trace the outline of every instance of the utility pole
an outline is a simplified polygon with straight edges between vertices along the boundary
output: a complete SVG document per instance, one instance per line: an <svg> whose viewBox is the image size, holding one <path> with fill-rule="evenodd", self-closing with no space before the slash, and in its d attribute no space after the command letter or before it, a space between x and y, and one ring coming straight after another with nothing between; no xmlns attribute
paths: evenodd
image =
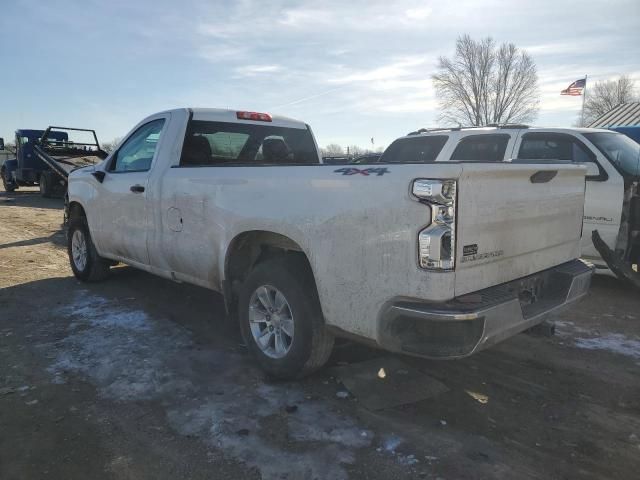
<svg viewBox="0 0 640 480"><path fill-rule="evenodd" d="M585 83L584 88L582 93L583 95L582 105L581 120L581 126L584 127L584 109L586 96L587 90L587 81L588 75L585 74Z"/></svg>

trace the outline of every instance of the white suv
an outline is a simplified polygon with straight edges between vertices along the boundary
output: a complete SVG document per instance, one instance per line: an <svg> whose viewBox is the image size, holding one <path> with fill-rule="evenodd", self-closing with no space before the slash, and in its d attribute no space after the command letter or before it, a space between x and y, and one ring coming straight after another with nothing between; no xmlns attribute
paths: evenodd
<svg viewBox="0 0 640 480"><path fill-rule="evenodd" d="M506 125L476 128L421 129L395 141L389 146L379 161L385 163L390 159L404 158L427 163L452 161L519 162L536 159L561 160L588 164L586 187L582 248L583 257L595 263L599 269L608 271L607 263L619 275L621 267L629 273L636 269L640 260L640 145L622 134L603 129L577 128L545 128L522 125ZM591 237L595 230L601 241L596 249Z"/></svg>

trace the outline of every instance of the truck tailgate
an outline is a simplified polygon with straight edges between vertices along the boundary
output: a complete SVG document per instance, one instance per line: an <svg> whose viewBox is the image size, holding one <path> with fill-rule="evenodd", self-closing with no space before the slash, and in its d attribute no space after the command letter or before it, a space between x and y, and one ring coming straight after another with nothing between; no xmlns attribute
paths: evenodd
<svg viewBox="0 0 640 480"><path fill-rule="evenodd" d="M455 292L456 296L462 295L541 271L579 257L584 198L586 168L581 165L537 163L483 164L464 164L462 174L459 180Z"/></svg>

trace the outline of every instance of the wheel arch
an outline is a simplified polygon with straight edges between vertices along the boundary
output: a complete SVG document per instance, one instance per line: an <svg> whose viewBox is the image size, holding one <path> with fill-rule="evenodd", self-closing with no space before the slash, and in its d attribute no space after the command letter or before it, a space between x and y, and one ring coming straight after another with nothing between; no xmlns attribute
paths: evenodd
<svg viewBox="0 0 640 480"><path fill-rule="evenodd" d="M281 255L296 255L299 259L305 265L315 284L315 278L312 265L308 255L300 244L288 236L268 230L252 230L239 233L229 243L224 256L224 266L222 286L227 311L233 312L236 304L238 288L255 265L269 258Z"/></svg>
<svg viewBox="0 0 640 480"><path fill-rule="evenodd" d="M81 203L75 200L69 201L68 206L68 219L70 220L79 216L83 216L86 217L86 211Z"/></svg>

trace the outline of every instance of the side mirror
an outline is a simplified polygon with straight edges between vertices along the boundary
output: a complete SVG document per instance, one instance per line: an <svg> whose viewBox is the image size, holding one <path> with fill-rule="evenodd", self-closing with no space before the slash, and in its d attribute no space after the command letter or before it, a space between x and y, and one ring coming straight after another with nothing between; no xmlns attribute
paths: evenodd
<svg viewBox="0 0 640 480"><path fill-rule="evenodd" d="M588 162L586 163L587 169L587 177L596 177L600 175L600 170L598 165L594 162Z"/></svg>
<svg viewBox="0 0 640 480"><path fill-rule="evenodd" d="M101 183L104 181L105 175L106 175L104 171L98 170L95 171L91 174L96 178L99 183Z"/></svg>
<svg viewBox="0 0 640 480"><path fill-rule="evenodd" d="M5 149L4 140L4 139L0 137L0 150L4 150Z"/></svg>

